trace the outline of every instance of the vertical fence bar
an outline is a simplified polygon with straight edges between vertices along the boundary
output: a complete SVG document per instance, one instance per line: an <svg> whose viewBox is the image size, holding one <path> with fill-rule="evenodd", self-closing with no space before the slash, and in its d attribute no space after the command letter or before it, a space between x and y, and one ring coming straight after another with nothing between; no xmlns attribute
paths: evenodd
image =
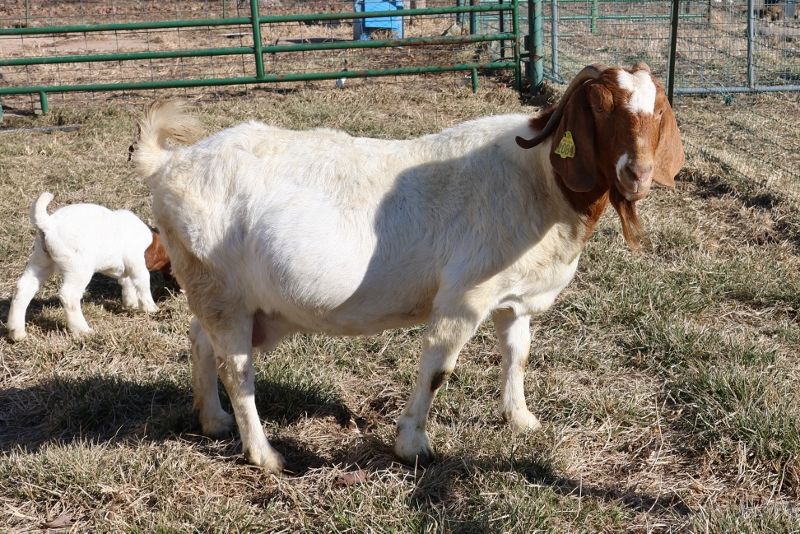
<svg viewBox="0 0 800 534"><path fill-rule="evenodd" d="M513 51L515 82L516 87L520 94L522 93L521 58L520 49L519 9L519 0L512 0L513 4L512 15L512 25L514 37Z"/></svg>
<svg viewBox="0 0 800 534"><path fill-rule="evenodd" d="M25 0L24 4L25 18L25 27L29 27L30 25L29 16L30 4L30 0Z"/></svg>
<svg viewBox="0 0 800 534"><path fill-rule="evenodd" d="M45 91L40 91L39 94L40 99L40 103L42 114L48 114L49 112L49 104L47 94Z"/></svg>
<svg viewBox="0 0 800 534"><path fill-rule="evenodd" d="M469 16L469 31L470 35L477 33L478 19L478 13L473 11ZM470 6L474 6L478 4L479 0L470 0Z"/></svg>
<svg viewBox="0 0 800 534"><path fill-rule="evenodd" d="M755 45L755 28L754 5L754 0L747 0L747 84L748 88L753 89L755 86L754 51Z"/></svg>
<svg viewBox="0 0 800 534"><path fill-rule="evenodd" d="M557 80L559 76L558 71L558 66L559 62L558 53L559 23L558 14L558 0L551 0L551 73L553 78Z"/></svg>
<svg viewBox="0 0 800 534"><path fill-rule="evenodd" d="M599 0L592 0L591 9L591 13L590 18L591 16L590 29L591 33L595 33L597 28L597 22L599 15Z"/></svg>
<svg viewBox="0 0 800 534"><path fill-rule="evenodd" d="M460 26L464 25L463 24L463 13L460 12L456 14L456 23ZM461 7L466 0L456 0L456 7Z"/></svg>
<svg viewBox="0 0 800 534"><path fill-rule="evenodd" d="M529 0L528 12L529 16L529 64L531 84L531 92L535 93L539 91L543 82L543 43L544 39L543 32L543 17L542 0Z"/></svg>
<svg viewBox="0 0 800 534"><path fill-rule="evenodd" d="M499 29L500 33L505 33L505 11L501 11L498 13L499 21ZM505 60L506 54L506 40L501 40L500 43L500 58ZM498 0L501 5L504 3L504 0Z"/></svg>
<svg viewBox="0 0 800 534"><path fill-rule="evenodd" d="M257 78L264 78L265 74L263 59L262 44L260 25L259 0L251 0L250 4L251 10L251 14L254 52L256 68L256 74Z"/></svg>
<svg viewBox="0 0 800 534"><path fill-rule="evenodd" d="M478 77L478 72L476 68L472 68L471 71L471 78L472 92L477 94L479 86Z"/></svg>
<svg viewBox="0 0 800 534"><path fill-rule="evenodd" d="M677 43L677 38L679 18L679 8L680 0L672 0L671 27L669 55L668 74L667 87L668 85L667 95L671 106L673 100L675 81L675 70Z"/></svg>

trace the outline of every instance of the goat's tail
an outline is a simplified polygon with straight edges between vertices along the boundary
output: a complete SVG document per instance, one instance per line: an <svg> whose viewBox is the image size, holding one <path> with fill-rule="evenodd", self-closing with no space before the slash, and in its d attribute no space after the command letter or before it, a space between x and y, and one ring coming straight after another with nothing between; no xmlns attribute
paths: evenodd
<svg viewBox="0 0 800 534"><path fill-rule="evenodd" d="M184 102L175 99L169 100L156 101L149 105L138 125L139 131L137 140L132 147L132 160L141 174L145 176L151 176L163 165L168 156L167 141L171 140L183 144L192 144L202 136L202 126L196 118L184 112Z"/></svg>
<svg viewBox="0 0 800 534"><path fill-rule="evenodd" d="M47 211L47 207L54 197L50 192L44 192L32 203L30 210L30 219L32 224L41 231L43 232L47 226L47 222L50 217Z"/></svg>

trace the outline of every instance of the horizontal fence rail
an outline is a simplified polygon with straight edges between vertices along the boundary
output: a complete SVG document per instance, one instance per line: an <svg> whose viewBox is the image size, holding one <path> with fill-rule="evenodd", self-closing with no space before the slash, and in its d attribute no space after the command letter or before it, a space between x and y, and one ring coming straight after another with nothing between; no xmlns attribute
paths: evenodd
<svg viewBox="0 0 800 534"><path fill-rule="evenodd" d="M521 89L519 0L409 9L355 12L328 12L270 15L260 15L258 0L250 0L251 17L230 17L184 20L89 24L76 24L36 27L0 28L0 37L22 36L31 37L65 34L91 34L107 32L162 30L197 28L249 27L253 42L253 46L213 47L150 51L54 55L0 58L0 67L24 67L47 65L231 56L254 57L255 75L249 76L178 78L100 83L68 83L19 85L0 88L0 95L31 94L39 96L43 113L49 109L47 94L83 91L107 91L215 86L424 74L466 71L470 73L473 90L477 90L477 75L479 71L510 70L514 72L515 85ZM475 33L474 28L470 34L422 37L357 40L339 40L278 44L264 44L261 33L263 25L286 23L323 23L327 21L339 21L438 15L473 16L493 14L503 21L510 18L510 27L486 33ZM488 61L443 61L421 66L400 66L385 68L350 68L332 71L292 72L267 72L263 56L320 51L466 45L498 42L504 57L507 43L511 43L509 56Z"/></svg>

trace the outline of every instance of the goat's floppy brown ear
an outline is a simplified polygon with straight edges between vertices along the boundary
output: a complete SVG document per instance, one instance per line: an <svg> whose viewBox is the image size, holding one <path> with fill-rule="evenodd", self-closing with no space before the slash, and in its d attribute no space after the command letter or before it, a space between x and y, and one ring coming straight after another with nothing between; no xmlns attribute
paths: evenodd
<svg viewBox="0 0 800 534"><path fill-rule="evenodd" d="M553 135L550 159L555 171L561 178L569 189L576 192L587 192L593 190L596 181L595 140L594 132L595 128L594 117L588 100L586 84L574 92L565 106L564 113L558 127Z"/></svg>
<svg viewBox="0 0 800 534"><path fill-rule="evenodd" d="M656 148L653 180L658 183L670 187L674 187L674 178L679 172L685 161L685 156L675 116L668 102L661 119L659 130L659 140Z"/></svg>

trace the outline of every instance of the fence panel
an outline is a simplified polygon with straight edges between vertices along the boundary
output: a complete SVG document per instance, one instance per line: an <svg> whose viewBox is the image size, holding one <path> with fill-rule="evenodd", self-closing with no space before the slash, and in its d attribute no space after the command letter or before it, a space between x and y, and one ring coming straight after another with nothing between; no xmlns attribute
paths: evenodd
<svg viewBox="0 0 800 534"><path fill-rule="evenodd" d="M456 4L451 0L411 1L407 10L402 0L387 2L368 0L327 2L194 0L157 2L149 0L138 3L140 11L132 10L131 4L112 0L79 0L55 3L64 9L45 9L54 2L19 0L0 11L0 67L6 87L0 87L0 95L38 94L46 111L48 94L62 92L210 86L337 79L340 85L350 78L450 72L464 72L475 87L479 70L510 70L519 85L519 47L518 0ZM503 26L496 31L480 21L492 16ZM164 8L175 18L164 21ZM401 21L388 27L379 21ZM467 26L458 23L462 18L473 22Z"/></svg>
<svg viewBox="0 0 800 534"><path fill-rule="evenodd" d="M726 93L771 91L800 91L800 22L793 0L765 4L763 0L681 0L679 6L679 16L675 79L676 94ZM670 49L670 0L534 0L542 6L543 44L541 54L545 77L560 83L588 63L630 64L638 60L646 61L662 79L666 79Z"/></svg>

